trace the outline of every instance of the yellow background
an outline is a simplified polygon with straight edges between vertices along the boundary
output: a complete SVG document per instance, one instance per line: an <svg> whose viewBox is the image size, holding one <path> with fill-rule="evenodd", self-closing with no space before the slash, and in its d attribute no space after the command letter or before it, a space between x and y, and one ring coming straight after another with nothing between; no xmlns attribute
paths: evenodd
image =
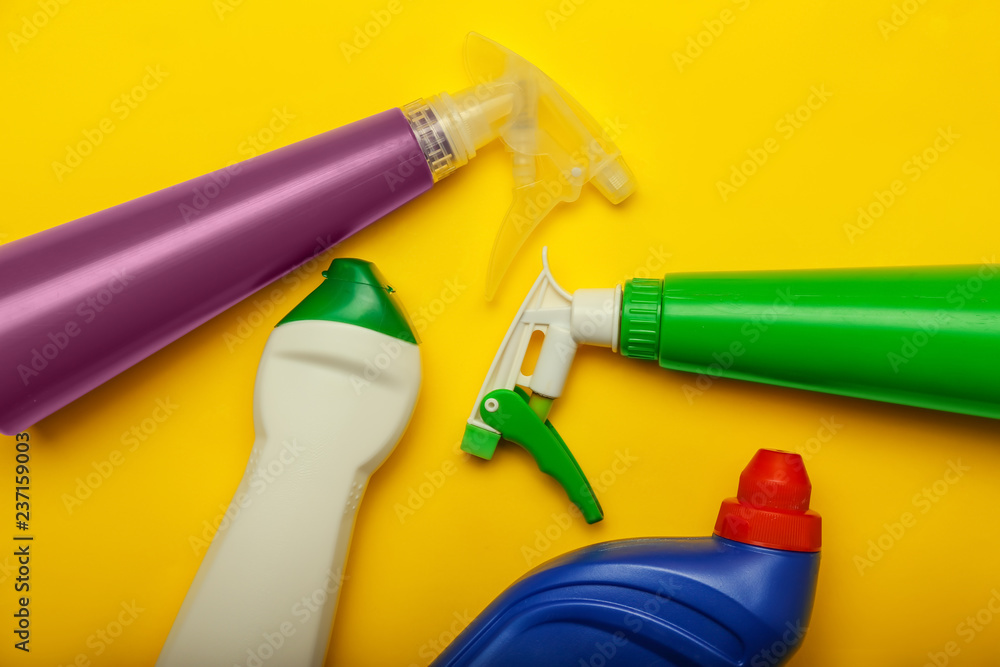
<svg viewBox="0 0 1000 667"><path fill-rule="evenodd" d="M455 450L487 366L548 245L556 277L569 289L609 286L638 271L796 268L981 262L998 251L1000 6L990 2L894 0L624 3L599 0L494 3L406 0L364 48L347 59L343 49L388 1L351 2L183 0L161 3L69 0L26 41L10 42L44 3L10 0L1 7L2 241L7 242L204 173L246 156L246 139L267 127L276 109L295 116L265 149L279 147L417 98L467 85L461 52L465 32L477 29L537 63L614 132L641 185L632 199L614 208L589 187L576 204L559 208L529 240L492 304L481 298L488 250L510 197L510 158L496 145L428 193L322 257L359 256L376 262L422 325L424 388L409 430L388 462L375 475L360 509L328 665L426 665L440 642L530 567L524 553L569 502L520 449L505 444L491 463L467 460ZM1000 617L968 639L958 625L984 607L1000 584L1000 449L996 422L723 380L689 403L682 389L692 378L621 359L608 351L584 350L551 417L593 480L625 450L639 459L599 493L608 519L591 527L576 519L541 555L542 560L603 539L709 534L721 499L734 493L738 474L758 446L808 451L814 506L824 517L823 560L810 632L793 665L922 665L952 641L960 650L949 665L1000 665ZM33 445L33 634L28 657L11 647L12 574L0 568L0 664L35 664L152 665L200 561L188 541L228 503L250 452L252 379L270 326L321 280L316 267L306 273L250 337L230 350L225 338L256 310L251 298L29 430ZM716 185L771 136L780 148L725 202ZM59 180L52 164L108 117L115 127L79 166ZM853 243L844 227L898 178L907 190ZM908 159L930 147L942 127L960 136L916 182L903 172ZM125 460L70 513L64 499L117 449ZM971 469L923 515L913 497L943 477L951 460ZM147 65L169 73L125 119L113 101L141 84ZM788 138L775 125L806 102L814 85L833 95ZM122 434L152 418L158 398L178 406L133 452L122 444ZM413 515L397 516L412 490L444 468L454 470ZM96 639L132 601L143 610L111 645ZM0 479L12 487L13 438L3 438ZM880 539L892 546L861 574L856 562ZM918 522L896 541L884 535L909 510ZM842 424L833 438L815 447L823 418ZM699 35L704 47L687 64L676 59Z"/></svg>

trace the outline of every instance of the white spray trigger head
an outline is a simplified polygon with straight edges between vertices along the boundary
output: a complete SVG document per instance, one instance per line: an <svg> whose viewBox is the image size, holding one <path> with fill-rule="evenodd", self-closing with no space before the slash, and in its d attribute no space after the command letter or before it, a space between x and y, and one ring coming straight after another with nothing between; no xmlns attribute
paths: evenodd
<svg viewBox="0 0 1000 667"><path fill-rule="evenodd" d="M485 423L480 414L480 406L488 394L497 389L513 390L517 386L529 388L534 394L550 399L559 398L579 344L588 344L609 347L617 351L622 297L621 286L605 289L582 289L570 294L557 283L550 270L546 247L542 255L543 269L529 291L508 330L488 371L468 421L470 425L496 433L495 429ZM532 375L524 375L521 371L532 335L537 331L543 332L544 338Z"/></svg>

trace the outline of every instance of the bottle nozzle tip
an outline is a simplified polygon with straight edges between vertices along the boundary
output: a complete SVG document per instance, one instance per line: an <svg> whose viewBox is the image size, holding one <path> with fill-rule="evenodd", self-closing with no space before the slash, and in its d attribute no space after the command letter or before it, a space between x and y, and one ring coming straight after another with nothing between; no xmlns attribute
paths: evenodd
<svg viewBox="0 0 1000 667"><path fill-rule="evenodd" d="M636 178L622 156L618 156L615 160L610 162L593 176L592 182L603 195L614 204L619 204L627 198L636 190Z"/></svg>

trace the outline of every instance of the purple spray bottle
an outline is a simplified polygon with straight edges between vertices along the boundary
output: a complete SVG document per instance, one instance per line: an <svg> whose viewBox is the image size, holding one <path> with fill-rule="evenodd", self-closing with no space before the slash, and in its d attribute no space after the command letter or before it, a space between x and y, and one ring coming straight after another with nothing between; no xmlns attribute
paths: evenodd
<svg viewBox="0 0 1000 667"><path fill-rule="evenodd" d="M21 431L183 335L316 255L316 238L337 243L420 194L475 156L478 149L500 136L514 156L514 198L496 240L487 277L487 298L491 297L515 253L540 220L559 202L576 200L583 185L590 180L611 201L618 204L634 190L634 178L614 144L581 106L540 70L497 43L472 32L466 42L466 62L475 85L454 95L445 93L408 104L0 247L0 396L0 431L9 435Z"/></svg>

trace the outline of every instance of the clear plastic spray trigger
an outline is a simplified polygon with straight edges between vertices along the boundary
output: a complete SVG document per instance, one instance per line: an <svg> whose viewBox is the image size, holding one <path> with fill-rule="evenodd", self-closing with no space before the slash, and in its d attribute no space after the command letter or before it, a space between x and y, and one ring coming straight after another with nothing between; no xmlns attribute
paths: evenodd
<svg viewBox="0 0 1000 667"><path fill-rule="evenodd" d="M491 255L486 281L486 299L492 299L502 278L520 247L540 222L558 203L576 201L584 184L590 182L615 205L635 191L635 179L612 138L577 101L538 68L505 47L477 33L468 34L465 51L467 69L475 84L453 95L445 93L403 107L427 157L436 181L468 162L481 147L499 136L513 155L513 199L498 232Z"/></svg>

